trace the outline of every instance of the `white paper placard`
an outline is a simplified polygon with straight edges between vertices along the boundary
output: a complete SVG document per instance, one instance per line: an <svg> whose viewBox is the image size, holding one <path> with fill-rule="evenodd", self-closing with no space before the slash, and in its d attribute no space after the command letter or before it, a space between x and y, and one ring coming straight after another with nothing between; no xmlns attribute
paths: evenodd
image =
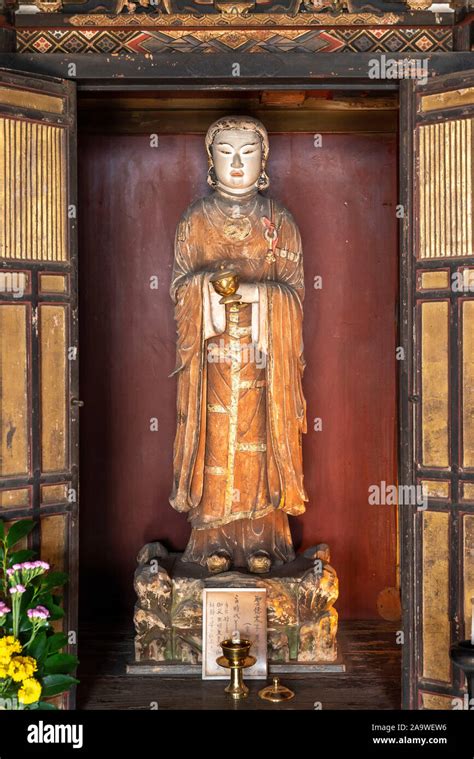
<svg viewBox="0 0 474 759"><path fill-rule="evenodd" d="M244 679L267 679L267 634L266 589L258 588L208 588L203 590L203 630L202 679L229 679L229 671L218 665L216 659L223 654L220 643L231 636L234 631L238 630L242 638L247 638L253 643L249 653L257 658L256 664L244 671Z"/></svg>

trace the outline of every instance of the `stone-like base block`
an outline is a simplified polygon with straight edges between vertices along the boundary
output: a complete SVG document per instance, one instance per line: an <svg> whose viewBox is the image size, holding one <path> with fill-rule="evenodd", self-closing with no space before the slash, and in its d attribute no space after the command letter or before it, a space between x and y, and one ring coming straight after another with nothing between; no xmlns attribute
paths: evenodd
<svg viewBox="0 0 474 759"><path fill-rule="evenodd" d="M329 563L329 549L325 544L308 550L290 563L273 569L269 574L257 575L241 569L211 576L201 565L181 562L181 554L169 554L160 543L153 543L145 546L139 553L134 585L137 595L134 618L136 632L135 645L135 662L151 669L169 664L200 665L202 649L202 592L204 588L249 587L265 588L267 592L268 657L270 672L276 672L272 665L297 665L332 665L330 671L340 671L343 666L338 658L336 638L338 617L333 605L338 596L338 581L336 573ZM129 671L136 674L138 667L131 664Z"/></svg>

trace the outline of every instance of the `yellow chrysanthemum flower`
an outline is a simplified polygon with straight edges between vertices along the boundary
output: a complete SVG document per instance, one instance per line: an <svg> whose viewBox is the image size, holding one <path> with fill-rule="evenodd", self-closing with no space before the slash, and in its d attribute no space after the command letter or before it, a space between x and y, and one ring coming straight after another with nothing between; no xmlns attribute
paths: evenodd
<svg viewBox="0 0 474 759"><path fill-rule="evenodd" d="M6 678L8 674L8 665L4 665L0 664L0 679L2 678Z"/></svg>
<svg viewBox="0 0 474 759"><path fill-rule="evenodd" d="M13 655L17 653L21 653L22 649L21 643L13 636L6 636L0 639L0 665L8 665Z"/></svg>
<svg viewBox="0 0 474 759"><path fill-rule="evenodd" d="M30 657L17 656L11 659L8 669L8 674L14 681L19 682L26 680L32 677L37 668L37 664L35 658Z"/></svg>
<svg viewBox="0 0 474 759"><path fill-rule="evenodd" d="M36 702L39 700L41 692L41 686L40 682L33 678L29 678L24 681L21 687L18 692L18 698L21 703L26 704L31 704Z"/></svg>

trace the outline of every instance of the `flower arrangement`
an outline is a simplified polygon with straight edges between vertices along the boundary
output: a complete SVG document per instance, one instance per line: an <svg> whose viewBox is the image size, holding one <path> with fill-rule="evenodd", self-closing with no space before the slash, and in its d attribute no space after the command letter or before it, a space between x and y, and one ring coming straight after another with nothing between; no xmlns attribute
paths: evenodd
<svg viewBox="0 0 474 759"><path fill-rule="evenodd" d="M60 651L68 644L67 635L54 631L50 623L65 614L60 604L61 597L54 592L68 581L67 573L51 572L48 562L34 559L35 552L31 550L11 550L35 527L32 520L21 520L14 523L6 534L4 522L0 521L0 709L57 709L55 705L45 700L69 690L78 680L71 675L78 663L77 656Z"/></svg>

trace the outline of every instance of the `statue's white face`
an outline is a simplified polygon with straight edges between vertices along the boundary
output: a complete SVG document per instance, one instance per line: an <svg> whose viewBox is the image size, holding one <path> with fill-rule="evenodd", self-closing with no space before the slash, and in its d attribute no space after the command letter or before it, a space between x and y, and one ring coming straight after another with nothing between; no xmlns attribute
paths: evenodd
<svg viewBox="0 0 474 759"><path fill-rule="evenodd" d="M262 149L260 137L254 132L248 130L235 128L223 130L217 134L212 145L212 152L215 170L218 181L224 190L235 195L243 194L256 185L262 169Z"/></svg>

